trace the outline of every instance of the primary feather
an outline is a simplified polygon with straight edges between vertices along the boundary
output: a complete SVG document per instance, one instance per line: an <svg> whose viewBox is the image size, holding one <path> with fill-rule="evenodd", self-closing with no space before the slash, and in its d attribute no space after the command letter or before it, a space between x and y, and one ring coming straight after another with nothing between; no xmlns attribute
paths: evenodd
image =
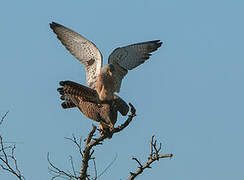
<svg viewBox="0 0 244 180"><path fill-rule="evenodd" d="M96 78L102 66L102 55L97 47L91 42L79 34L68 28L57 23L53 22L50 25L51 28L61 42L71 54L79 60L85 66L86 70L86 77L88 86L92 88L93 89L95 89Z"/></svg>
<svg viewBox="0 0 244 180"><path fill-rule="evenodd" d="M138 43L115 49L110 55L108 59L108 62L114 69L113 73L107 71L106 66L102 68L102 55L96 46L91 42L79 34L68 28L57 23L53 22L49 25L62 43L69 51L73 55L81 62L82 62L86 69L86 77L88 86L93 89L96 89L99 96L100 100L104 101L111 100L113 97L114 92L120 92L122 80L128 72L128 70L131 70L144 63L150 57L152 52L156 51L162 44L159 40Z"/></svg>
<svg viewBox="0 0 244 180"><path fill-rule="evenodd" d="M108 64L109 63L114 65L116 70L117 76L115 76L115 91L119 93L121 85L122 80L129 70L131 70L148 60L151 55L150 53L151 53L157 50L162 44L163 43L159 41L161 40L154 40L156 41L151 41L134 44L127 46L115 49L110 55L108 60Z"/></svg>

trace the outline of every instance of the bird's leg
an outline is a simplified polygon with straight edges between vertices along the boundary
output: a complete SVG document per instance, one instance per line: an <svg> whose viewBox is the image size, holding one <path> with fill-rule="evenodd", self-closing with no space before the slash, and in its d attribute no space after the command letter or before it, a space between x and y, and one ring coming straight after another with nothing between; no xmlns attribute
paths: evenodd
<svg viewBox="0 0 244 180"><path fill-rule="evenodd" d="M100 129L99 130L100 132L103 131L103 126L102 122L99 122L99 125Z"/></svg>
<svg viewBox="0 0 244 180"><path fill-rule="evenodd" d="M108 138L111 138L112 136L111 132L110 131L111 126L110 128L111 125L108 125L104 123L100 122L99 121L99 125L100 129L99 130L101 135L104 136L102 135L107 135Z"/></svg>
<svg viewBox="0 0 244 180"><path fill-rule="evenodd" d="M111 123L109 126L110 133L114 128L114 125Z"/></svg>
<svg viewBox="0 0 244 180"><path fill-rule="evenodd" d="M101 128L98 129L101 135L101 136L105 135L105 132L104 127L102 122L99 122L99 127Z"/></svg>

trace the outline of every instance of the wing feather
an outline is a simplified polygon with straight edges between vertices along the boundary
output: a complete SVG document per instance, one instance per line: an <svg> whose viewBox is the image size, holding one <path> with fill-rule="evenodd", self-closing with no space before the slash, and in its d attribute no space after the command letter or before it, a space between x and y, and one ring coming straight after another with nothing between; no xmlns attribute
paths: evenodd
<svg viewBox="0 0 244 180"><path fill-rule="evenodd" d="M68 28L64 26L54 22L53 21L50 25L50 26L53 31L57 36L57 37L70 53L76 58L85 66L86 70L86 78L88 86L94 89L95 87L96 78L99 72L102 65L102 55L96 45L91 42L79 34Z"/></svg>
<svg viewBox="0 0 244 180"><path fill-rule="evenodd" d="M115 77L115 86L116 92L119 92L120 90L122 80L129 70L131 70L143 63L150 57L152 52L156 51L162 44L163 43L159 41L161 40L154 40L156 41L151 41L139 43L134 44L119 48L115 49L110 55L108 61L109 64L113 64L115 67L115 72L117 73Z"/></svg>

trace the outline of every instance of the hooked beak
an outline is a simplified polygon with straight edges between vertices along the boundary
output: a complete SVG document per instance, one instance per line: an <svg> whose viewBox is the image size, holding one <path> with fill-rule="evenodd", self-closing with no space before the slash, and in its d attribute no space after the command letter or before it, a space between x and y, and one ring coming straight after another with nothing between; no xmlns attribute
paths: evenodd
<svg viewBox="0 0 244 180"><path fill-rule="evenodd" d="M109 68L108 73L111 77L112 75L112 73L110 69Z"/></svg>

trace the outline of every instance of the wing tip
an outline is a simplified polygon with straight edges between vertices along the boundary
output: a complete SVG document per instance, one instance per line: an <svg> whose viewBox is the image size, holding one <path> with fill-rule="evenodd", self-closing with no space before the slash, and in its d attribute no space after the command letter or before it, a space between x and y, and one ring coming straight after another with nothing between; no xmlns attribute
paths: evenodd
<svg viewBox="0 0 244 180"><path fill-rule="evenodd" d="M57 23L53 21L52 23L49 23L50 28L54 30L56 27L62 27L62 25Z"/></svg>
<svg viewBox="0 0 244 180"><path fill-rule="evenodd" d="M162 47L160 46L164 43L160 40L154 40L150 41L148 41L141 43L144 44L144 43L150 45L148 46L153 49L151 49L152 52L155 51L160 47Z"/></svg>
<svg viewBox="0 0 244 180"><path fill-rule="evenodd" d="M162 47L160 46L164 43L160 40L155 40L151 42L153 43L158 47L156 48Z"/></svg>
<svg viewBox="0 0 244 180"><path fill-rule="evenodd" d="M160 47L162 46L163 42L160 41L162 40L156 40L149 42L152 43L150 47L149 45L150 51L150 52L154 52L155 51ZM148 55L151 56L151 54Z"/></svg>
<svg viewBox="0 0 244 180"><path fill-rule="evenodd" d="M61 86L65 86L65 85L67 81L60 81L59 84Z"/></svg>

